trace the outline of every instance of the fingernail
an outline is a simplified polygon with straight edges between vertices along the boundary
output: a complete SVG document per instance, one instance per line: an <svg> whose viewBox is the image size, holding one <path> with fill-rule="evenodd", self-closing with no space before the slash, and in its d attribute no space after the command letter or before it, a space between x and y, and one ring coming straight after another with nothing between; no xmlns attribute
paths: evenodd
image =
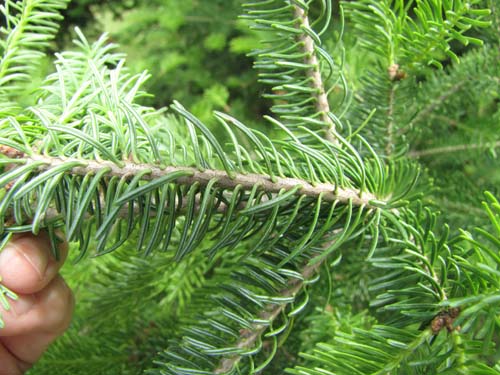
<svg viewBox="0 0 500 375"><path fill-rule="evenodd" d="M17 300L10 303L12 311L15 317L18 317L28 312L32 309L36 302L36 299L34 295L23 295Z"/></svg>
<svg viewBox="0 0 500 375"><path fill-rule="evenodd" d="M0 270L10 269L18 267L23 270L26 266L26 262L31 265L38 276L42 279L48 264L49 258L49 251L47 248L48 245L42 239L33 237L23 237L13 240L5 246L4 250L0 254Z"/></svg>

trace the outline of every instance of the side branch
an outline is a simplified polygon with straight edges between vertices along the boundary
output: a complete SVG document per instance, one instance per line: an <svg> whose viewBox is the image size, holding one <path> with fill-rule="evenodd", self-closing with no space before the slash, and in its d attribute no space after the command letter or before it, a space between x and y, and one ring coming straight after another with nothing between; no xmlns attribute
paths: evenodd
<svg viewBox="0 0 500 375"><path fill-rule="evenodd" d="M304 33L299 36L299 41L303 44L303 48L306 53L305 63L314 67L309 70L308 75L312 81L312 85L316 92L314 95L315 97L317 111L321 114L321 120L328 125L325 138L329 141L338 145L338 141L334 135L335 125L331 118L328 115L330 108L326 92L320 70L320 65L316 53L314 40L306 33ZM308 17L305 11L299 5L294 5L294 9L295 17L299 20L299 28L310 29L310 25Z"/></svg>
<svg viewBox="0 0 500 375"><path fill-rule="evenodd" d="M496 148L500 148L500 141L498 141L493 143L489 143L485 142L484 144L466 144L450 146L440 147L428 149L411 151L408 155L413 158L416 158L440 154L451 153L474 150L479 149L486 149L490 148L494 149Z"/></svg>
<svg viewBox="0 0 500 375"><path fill-rule="evenodd" d="M185 171L190 175L176 179L177 184L191 185L196 182L205 187L212 180L217 180L215 186L225 189L232 189L239 185L246 190L250 190L257 184L263 190L270 193L278 193L282 191L290 191L300 186L295 195L317 198L322 194L324 201L348 203L350 199L353 205L371 207L370 201L376 199L374 195L368 192L361 193L359 190L351 188L342 188L329 183L320 183L312 184L304 180L294 178L278 177L273 182L269 176L252 173L247 174L237 173L233 178L229 177L225 171L209 169L202 171L192 167L172 166L161 168L143 164L125 163L125 167L120 167L111 162L105 161L101 162L70 158L61 159L37 154L21 158L28 164L34 162L43 162L44 164L37 168L40 172L61 166L69 162L79 162L80 166L72 168L69 173L80 175L94 174L105 168L109 169L108 176L127 177L132 177L139 174L144 174L143 180L153 180L167 175L174 172Z"/></svg>
<svg viewBox="0 0 500 375"><path fill-rule="evenodd" d="M394 130L395 126L394 121L394 113L396 90L396 85L391 82L388 98L388 102L387 119L388 121L386 131L387 141L386 139L385 154L389 158L393 152L395 139L394 138Z"/></svg>
<svg viewBox="0 0 500 375"><path fill-rule="evenodd" d="M316 263L305 267L301 274L303 278L290 280L286 288L280 292L280 296L287 297L296 296L304 286L307 281L315 274L323 263L324 259ZM251 329L247 329L241 335L236 347L240 349L248 349L252 348L260 337L268 327L268 325L254 324ZM260 314L259 318L268 321L274 321L285 309L289 305L285 304L279 305L271 305ZM214 374L224 374L229 372L233 367L237 365L242 358L242 356L237 355L232 357L223 359L219 364L218 368L214 370Z"/></svg>

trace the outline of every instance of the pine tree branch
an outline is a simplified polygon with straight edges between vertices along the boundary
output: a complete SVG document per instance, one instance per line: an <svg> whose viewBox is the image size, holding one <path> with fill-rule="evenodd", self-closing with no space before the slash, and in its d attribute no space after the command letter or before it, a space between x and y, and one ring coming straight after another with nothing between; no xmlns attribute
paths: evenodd
<svg viewBox="0 0 500 375"><path fill-rule="evenodd" d="M432 113L446 102L448 98L452 96L462 89L465 84L466 83L462 81L457 83L452 86L440 96L435 100L431 101L428 106L421 110L415 118L411 122L411 124L417 123L428 116L428 115Z"/></svg>
<svg viewBox="0 0 500 375"><path fill-rule="evenodd" d="M36 61L44 55L40 50L47 47L51 39L53 39L59 27L57 20L61 18L60 11L66 7L69 0L46 1L34 0L26 0L15 5L15 1L9 0L4 2L0 14L5 16L7 21L7 29L2 31L9 34L3 45L2 52L0 58L0 86L5 94L14 87L14 81L29 81L30 77L29 73L36 67ZM14 16L10 14L9 7L20 13ZM13 28L9 29L11 23Z"/></svg>
<svg viewBox="0 0 500 375"><path fill-rule="evenodd" d="M459 91L460 91L465 84L465 82L458 82L452 86L440 96L435 100L431 101L426 107L419 111L417 115L406 125L402 127L397 131L400 135L410 127L426 118L432 114L438 108L446 102L448 98L452 96Z"/></svg>
<svg viewBox="0 0 500 375"><path fill-rule="evenodd" d="M474 144L465 144L450 146L440 147L423 150L417 150L409 152L409 156L413 158L418 158L422 157L435 155L449 153L453 153L457 152L474 150L478 149L499 148L500 146L500 141L492 143Z"/></svg>
<svg viewBox="0 0 500 375"><path fill-rule="evenodd" d="M432 333L430 329L426 329L418 335L409 343L405 344L406 348L403 350L389 362L385 364L385 365L382 369L378 371L373 373L373 375L384 375L391 374L394 369L400 368L402 363L404 363L415 354L415 351L428 340Z"/></svg>
<svg viewBox="0 0 500 375"><path fill-rule="evenodd" d="M390 87L388 99L388 103L387 120L388 121L386 131L387 140L386 142L385 153L388 157L392 154L394 146L394 114L395 100L396 88L397 88L395 83L391 82Z"/></svg>
<svg viewBox="0 0 500 375"><path fill-rule="evenodd" d="M317 111L321 114L321 118L328 126L325 137L329 141L338 145L339 143L334 135L335 131L335 125L332 120L328 115L330 108L325 88L320 71L320 66L315 49L315 43L311 36L306 33L302 33L299 37L300 42L303 44L303 51L307 54L304 63L313 67L308 71L308 75L312 82L312 86L316 90L314 94L311 94L315 97L316 107ZM306 29L310 29L310 24L309 19L304 9L295 4L294 6L293 4L295 16L299 22L299 28Z"/></svg>
<svg viewBox="0 0 500 375"><path fill-rule="evenodd" d="M407 78L407 73L401 69L399 64L393 63L388 67L387 71L389 79L388 108L386 113L387 117L386 136L385 154L389 157L393 154L396 141L395 137L400 135L396 127L395 121L396 93L399 86L399 82Z"/></svg>
<svg viewBox="0 0 500 375"><path fill-rule="evenodd" d="M358 206L372 207L370 201L377 198L369 192L364 192L351 188L341 188L330 183L318 183L312 184L304 180L294 178L276 177L274 183L268 175L250 173L246 174L236 173L233 178L229 177L226 171L220 170L207 169L203 171L191 167L171 166L162 168L144 164L136 164L126 161L122 168L111 162L52 157L34 153L30 156L25 155L22 159L26 164L43 162L45 164L37 168L41 172L57 167L70 162L79 162L80 166L72 168L69 173L82 176L96 173L104 168L109 168L108 176L125 177L132 177L145 171L150 171L144 176L144 180L153 180L174 172L183 171L189 172L189 176L181 177L176 180L179 184L191 185L197 182L202 186L206 186L213 179L217 180L216 187L227 189L232 189L239 185L244 189L250 190L256 185L260 185L261 189L269 193L278 193L282 191L290 191L301 185L301 188L297 190L296 195L316 198L322 195L323 201L347 203L351 200L353 205Z"/></svg>
<svg viewBox="0 0 500 375"><path fill-rule="evenodd" d="M310 265L306 266L301 273L302 279L291 279L288 283L287 287L279 293L281 297L288 297L295 296L304 286L307 282L318 270L325 260L326 258L320 259L320 261ZM268 327L268 325L254 324L250 329L241 330L239 342L234 346L241 349L249 349L253 347L259 338ZM286 304L276 305L272 304L264 308L259 316L260 319L272 322L283 312L288 305ZM238 355L221 360L218 367L214 370L214 374L223 374L227 373L236 366L243 357Z"/></svg>
<svg viewBox="0 0 500 375"><path fill-rule="evenodd" d="M12 63L12 59L5 58L11 54L10 50L15 50L21 38L23 37L25 29L29 22L29 15L32 14L34 6L33 2L28 1L26 6L23 7L21 16L20 21L14 28L9 35L11 37L7 39L7 43L4 49L4 56L0 62L0 81L4 78L9 71L10 63Z"/></svg>

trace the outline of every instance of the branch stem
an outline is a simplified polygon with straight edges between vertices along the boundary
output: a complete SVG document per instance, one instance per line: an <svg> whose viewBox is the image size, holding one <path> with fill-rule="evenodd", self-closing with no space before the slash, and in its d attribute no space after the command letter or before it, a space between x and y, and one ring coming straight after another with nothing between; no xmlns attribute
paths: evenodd
<svg viewBox="0 0 500 375"><path fill-rule="evenodd" d="M452 86L436 99L431 101L427 106L418 112L418 113L407 125L399 130L402 131L409 127L414 125L431 115L441 106L446 103L447 100L461 90L465 83L463 82L458 82Z"/></svg>
<svg viewBox="0 0 500 375"><path fill-rule="evenodd" d="M479 149L496 148L500 148L500 141L492 143L474 144L465 144L449 146L433 148L429 149L411 151L408 155L413 158L416 158L440 154L451 153L474 150Z"/></svg>
<svg viewBox="0 0 500 375"><path fill-rule="evenodd" d="M2 58L0 58L0 79L5 77L13 60L12 58L7 58L15 54L11 51L15 50L24 31L28 23L28 16L32 13L33 5L31 1L27 1L22 11L19 22L9 34L9 38L6 39L6 44L4 47L4 52Z"/></svg>
<svg viewBox="0 0 500 375"><path fill-rule="evenodd" d="M124 166L120 167L111 162L65 158L65 159L36 154L22 158L26 163L43 162L44 164L37 169L42 172L71 162L79 162L80 166L73 167L68 173L79 175L95 174L104 168L109 168L108 176L127 177L132 177L145 171L150 172L144 175L143 180L153 180L174 172L185 171L190 175L176 179L177 184L191 185L197 182L204 187L213 179L218 180L214 186L225 189L232 189L239 185L244 189L249 190L256 185L260 185L261 189L269 193L278 193L282 191L290 191L300 186L295 195L317 198L322 193L324 201L347 203L351 200L353 205L371 207L370 201L376 199L374 195L368 192L361 193L359 190L351 188L341 188L330 183L318 183L312 184L302 179L283 177L277 177L273 180L266 175L251 173L246 174L236 173L231 179L226 171L209 169L201 171L195 168L179 166L170 166L163 168L156 167L149 165L126 162Z"/></svg>
<svg viewBox="0 0 500 375"><path fill-rule="evenodd" d="M387 157L391 156L393 152L394 144L394 109L395 103L396 87L397 85L391 81L391 84L388 98L388 102L387 121L388 119L387 128L387 141L385 149L385 153Z"/></svg>
<svg viewBox="0 0 500 375"><path fill-rule="evenodd" d="M317 272L319 268L324 262L325 258L324 258L318 262L306 266L301 273L302 277L301 279L291 279L285 289L280 292L280 296L286 297L295 296L300 291L311 276ZM268 327L268 325L254 324L251 329L246 330L240 337L240 339L236 345L237 348L245 349L249 349L253 347L258 339ZM272 305L262 311L258 318L269 321L273 321L284 311L288 304L282 304L280 305ZM232 357L222 359L217 369L214 370L214 374L222 374L227 373L239 363L242 358L241 354Z"/></svg>
<svg viewBox="0 0 500 375"><path fill-rule="evenodd" d="M322 121L327 125L325 139L335 144L339 144L339 143L335 136L335 125L331 118L328 115L330 108L323 80L321 75L320 66L315 48L315 43L311 36L305 32L299 35L299 40L303 45L303 49L306 54L304 61L304 63L313 67L308 72L308 76L312 82L312 86L315 90L314 94L316 105L316 109L321 116ZM299 22L299 28L310 29L310 23L306 11L298 5L293 5L295 16Z"/></svg>

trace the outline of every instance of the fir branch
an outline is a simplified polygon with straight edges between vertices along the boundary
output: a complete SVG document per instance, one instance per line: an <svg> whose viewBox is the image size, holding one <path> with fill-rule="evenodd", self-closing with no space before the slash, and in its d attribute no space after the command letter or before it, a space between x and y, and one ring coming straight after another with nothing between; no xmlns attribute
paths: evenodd
<svg viewBox="0 0 500 375"><path fill-rule="evenodd" d="M275 101L271 109L283 123L280 127L284 126L297 135L302 135L301 142L317 142L316 138L311 136L310 131L320 134L328 141L338 146L341 142L336 135L336 122L329 105L328 98L328 91L322 77L323 62L330 71L330 75L334 73L343 76L333 60L323 48L320 36L313 28L315 23L322 17L326 17L326 23L323 27L323 31L327 29L331 18L327 13L331 10L331 0L326 1L319 17L315 20L310 20L309 5L301 1L282 2L282 1L255 1L245 5L248 9L244 18L251 20L255 28L267 32L273 38L264 41L265 47L254 51L253 55L257 57L254 65L259 71L260 82L270 85L272 93L263 95Z"/></svg>
<svg viewBox="0 0 500 375"><path fill-rule="evenodd" d="M0 43L3 51L0 61L0 79L1 93L5 94L17 88L14 82L19 81L29 81L31 72L36 68L36 63L43 54L40 50L47 47L57 31L59 26L57 21L61 19L60 11L66 7L69 0L25 0L20 3L7 0L4 5L0 6L0 11L5 17L8 25L13 27L2 30L2 33L8 33L6 40ZM19 11L18 15L9 14L12 10Z"/></svg>
<svg viewBox="0 0 500 375"><path fill-rule="evenodd" d="M446 91L440 96L434 100L431 101L426 107L419 111L413 120L406 126L401 128L400 131L402 131L406 128L421 121L434 112L438 108L445 103L447 99L462 89L466 82L461 81L454 84Z"/></svg>
<svg viewBox="0 0 500 375"><path fill-rule="evenodd" d="M396 155L400 141L401 112L414 81L398 82L406 76L397 63L415 75L427 70L427 63L439 65L453 40L475 42L463 35L471 25L483 26L487 10L461 6L463 2L437 2L430 0L403 2L360 0L345 2L357 16L361 41L385 62L365 71L374 79L361 81L367 100L359 106L371 113L380 107L375 137L366 142L366 152L358 154L355 144L336 137L338 123L330 109L321 71L325 63L336 72L333 60L322 48L319 35L312 29L326 14L331 15L331 0L321 0L322 9L313 9L314 0L260 0L249 4L257 8L249 13L267 34L266 48L258 53L262 80L273 86L276 113L283 119L289 139L272 140L225 115L217 115L232 137L233 154L226 154L227 147L206 126L177 104L172 108L187 121L157 125L149 109L135 104L136 93L145 76L135 78L120 74L122 62L116 64L100 59L107 51L97 45L95 57L64 55L55 73L38 93L40 101L25 119L2 123L0 162L3 169L0 212L14 213L19 229L36 231L47 224L45 218L59 212L58 224L66 220L69 234L86 245L97 239L97 255L123 245L137 227L138 247L146 254L161 247L166 252L168 269L155 264L164 276L158 286L193 275L193 250L204 246L199 257L225 250L209 267L198 287L199 299L192 299L182 318L168 333L132 330L128 319L151 319L150 306L138 315L126 308L156 299L155 267L142 271L153 258L141 259L124 278L101 279L102 312L117 310L112 300L122 299L122 317L100 321L99 341L91 342L81 330L59 351L67 357L66 348L83 348L74 358L82 358L92 351L100 358L109 358L132 337L133 354L92 366L92 373L121 373L145 353L158 353L177 333L183 339L163 354L156 374L249 373L256 361L268 354L261 343L270 336L277 345L279 332L272 327L304 311L308 297L300 305L296 299L309 295L308 286L329 254L355 242L356 264L341 262L352 273L362 274L367 286L367 314L378 314L380 326L368 327L350 322L338 315L347 332L336 334L331 343L320 344L309 369L297 370L294 374L314 374L333 372L340 374L433 373L478 373L483 363L492 363L499 357L490 353L499 334L495 320L498 315L500 205L495 200L487 212L497 233L478 230L479 236L465 237L463 245L436 228L437 217L416 202L415 164L410 160L381 162L377 154ZM483 148L475 144L443 147L409 153L415 157ZM425 100L419 117L432 116L439 102ZM230 124L250 140L247 148L241 148ZM352 293L351 287L336 287L335 302ZM118 259L112 273L127 270L126 259ZM457 346L452 351L445 329L452 334ZM494 135L484 147L500 147ZM189 259L185 268L169 260ZM439 98L449 85L430 96ZM376 196L393 197L379 204ZM172 309L168 300L162 317ZM66 373L78 371L67 365ZM24 221L34 217L31 227Z"/></svg>
<svg viewBox="0 0 500 375"><path fill-rule="evenodd" d="M386 142L385 153L388 158L393 152L394 146L394 140L395 142L394 135L395 130L394 127L394 112L396 92L397 87L395 83L391 82L388 96L388 100L387 121L388 121L386 129L386 138L387 138Z"/></svg>
<svg viewBox="0 0 500 375"><path fill-rule="evenodd" d="M425 69L431 64L442 68L442 62L447 56L458 62L458 57L449 46L454 39L465 45L470 44L482 44L481 40L465 34L473 27L489 27L491 22L483 20L492 13L488 8L473 8L469 2L460 1L452 2L419 1L414 4L395 3L388 0L361 0L357 1L343 1L342 4L353 21L355 30L359 31L360 45L381 57L390 66L396 62L411 71ZM409 17L408 13L411 9L416 17Z"/></svg>
<svg viewBox="0 0 500 375"><path fill-rule="evenodd" d="M37 168L41 172L70 163L79 163L80 165L70 169L69 173L84 176L88 174L95 174L102 169L109 168L108 176L125 177L132 177L139 174L144 174L144 180L153 180L175 172L184 171L190 175L177 179L178 184L191 185L198 182L201 186L205 186L213 179L217 180L215 186L226 189L232 189L239 185L244 189L251 190L255 185L260 185L261 189L269 193L278 193L282 191L291 191L297 188L296 195L316 198L322 195L323 201L347 203L351 200L353 205L372 208L370 201L377 199L373 194L350 188L342 188L330 183L318 183L312 184L304 180L293 178L276 177L274 183L269 176L254 173L242 174L235 174L233 178L229 177L226 171L210 169L201 171L193 167L170 166L162 168L144 164L137 164L125 161L121 167L111 162L86 160L70 158L53 157L34 153L16 161L27 163L44 163ZM144 171L150 171L145 175Z"/></svg>
<svg viewBox="0 0 500 375"><path fill-rule="evenodd" d="M419 150L415 150L408 153L409 157L418 158L427 156L431 156L440 154L453 153L464 151L491 149L500 148L500 141L492 143L472 144L463 144L450 146L438 147L429 149Z"/></svg>
<svg viewBox="0 0 500 375"><path fill-rule="evenodd" d="M335 125L332 120L328 115L330 112L330 108L325 88L321 74L320 66L315 48L315 42L308 33L302 33L298 37L303 46L303 49L306 55L304 63L311 66L307 74L312 82L312 86L315 90L314 94L317 112L321 114L321 119L328 127L324 138L338 146L339 143L335 136ZM301 7L295 4L293 4L295 16L298 20L300 29L310 29L310 24L308 16L305 10Z"/></svg>
<svg viewBox="0 0 500 375"><path fill-rule="evenodd" d="M310 278L316 273L325 260L326 258L322 257L318 262L314 263L314 258L311 262L311 264L306 266L301 273L301 278L290 279L286 288L280 292L280 297L295 297L307 283ZM240 349L249 349L255 346L257 341L269 326L267 325L255 324L249 329L245 329L240 332L240 338L238 342L235 346ZM259 317L261 319L267 321L274 322L277 318L286 308L288 304L277 305L273 304L265 307ZM240 354L232 357L221 360L219 366L214 370L214 374L222 374L229 373L239 362L243 358ZM323 246L327 247L328 245Z"/></svg>

